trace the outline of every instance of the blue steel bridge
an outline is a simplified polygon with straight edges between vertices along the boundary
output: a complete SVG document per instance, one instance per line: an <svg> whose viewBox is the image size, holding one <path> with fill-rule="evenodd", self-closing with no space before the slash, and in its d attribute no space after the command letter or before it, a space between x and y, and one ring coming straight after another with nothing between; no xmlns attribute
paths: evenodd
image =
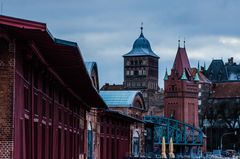
<svg viewBox="0 0 240 159"><path fill-rule="evenodd" d="M145 115L144 120L147 126L146 128L147 132L145 140L145 149L146 155L153 154L160 154L161 151L162 137L165 137L165 141L168 146L170 139L171 138L173 139L174 147L176 153L184 155L199 154L200 150L200 147L203 146L203 132L199 129L193 126L183 122L169 118L162 117L156 116L146 116Z"/></svg>

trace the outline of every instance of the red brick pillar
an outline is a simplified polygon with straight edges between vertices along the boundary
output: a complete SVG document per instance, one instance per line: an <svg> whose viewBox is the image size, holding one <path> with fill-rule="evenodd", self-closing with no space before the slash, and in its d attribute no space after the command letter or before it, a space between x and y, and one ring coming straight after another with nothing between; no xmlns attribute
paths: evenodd
<svg viewBox="0 0 240 159"><path fill-rule="evenodd" d="M0 158L3 159L12 159L13 157L13 95L14 75L14 49L13 44L8 42L4 37L3 39L3 34L0 30Z"/></svg>

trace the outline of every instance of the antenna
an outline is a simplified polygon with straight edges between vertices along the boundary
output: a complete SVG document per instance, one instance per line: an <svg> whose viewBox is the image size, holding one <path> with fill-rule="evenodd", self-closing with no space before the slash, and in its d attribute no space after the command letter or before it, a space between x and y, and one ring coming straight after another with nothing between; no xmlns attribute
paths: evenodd
<svg viewBox="0 0 240 159"><path fill-rule="evenodd" d="M143 22L141 22L141 28L140 26L141 32L142 34L143 26Z"/></svg>
<svg viewBox="0 0 240 159"><path fill-rule="evenodd" d="M185 36L184 38L184 49L185 47Z"/></svg>

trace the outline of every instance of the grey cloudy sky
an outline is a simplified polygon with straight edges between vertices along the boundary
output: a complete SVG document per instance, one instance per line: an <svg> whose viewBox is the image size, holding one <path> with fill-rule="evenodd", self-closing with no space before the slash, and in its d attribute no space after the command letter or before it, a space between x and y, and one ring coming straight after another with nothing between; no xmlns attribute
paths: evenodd
<svg viewBox="0 0 240 159"><path fill-rule="evenodd" d="M63 39L77 42L86 61L96 61L98 65L100 80L100 86L106 82L113 83L123 83L123 60L122 55L130 51L134 41L139 35L141 22L144 22L144 35L150 41L152 49L160 56L159 71L159 85L163 88L163 76L167 67L170 71L177 49L177 41L180 36L180 39L186 38L186 47L192 68L197 66L197 60L202 66L205 60L207 67L213 58L226 60L233 55L236 62L240 63L240 1L234 0L136 0L122 0L118 1L108 0L70 0L66 1L60 0L43 0L39 1L29 0L0 0L3 4L3 14L6 15L47 23L49 29L55 37Z"/></svg>

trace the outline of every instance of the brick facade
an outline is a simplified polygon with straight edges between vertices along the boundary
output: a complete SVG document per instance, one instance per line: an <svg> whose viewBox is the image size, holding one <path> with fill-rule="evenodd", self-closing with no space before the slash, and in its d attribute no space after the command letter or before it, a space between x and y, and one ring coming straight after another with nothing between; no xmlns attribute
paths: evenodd
<svg viewBox="0 0 240 159"><path fill-rule="evenodd" d="M8 41L4 36L5 34L0 29L0 73L0 105L0 158L3 159L8 159L12 158L13 154L13 95L14 75L14 54L13 43L9 42Z"/></svg>
<svg viewBox="0 0 240 159"><path fill-rule="evenodd" d="M170 117L195 126L198 127L199 123L198 118L198 81L196 77L195 79L196 73L194 75L190 66L189 62L185 48L180 48L179 46L177 53L174 63L172 70L171 68L171 73L168 77L167 72L166 73L164 83L164 113L166 117L170 118Z"/></svg>

